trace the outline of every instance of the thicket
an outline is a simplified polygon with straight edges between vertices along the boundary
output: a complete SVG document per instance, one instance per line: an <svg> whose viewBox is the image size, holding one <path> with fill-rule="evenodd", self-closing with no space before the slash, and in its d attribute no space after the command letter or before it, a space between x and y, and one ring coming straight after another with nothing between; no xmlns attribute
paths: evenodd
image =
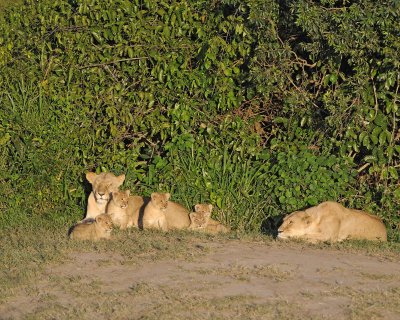
<svg viewBox="0 0 400 320"><path fill-rule="evenodd" d="M399 162L400 8L397 1L267 0L223 1L133 0L34 1L28 0L23 5L9 8L0 16L0 149L1 219L5 224L20 216L42 216L69 221L83 216L88 190L83 176L86 170L104 170L127 174L125 186L145 196L155 190L171 191L174 198L190 207L201 201L214 203L218 217L241 230L259 230L266 218L309 206L325 200L337 200L349 206L368 210L382 217L390 230L392 239L399 239L400 207Z"/></svg>

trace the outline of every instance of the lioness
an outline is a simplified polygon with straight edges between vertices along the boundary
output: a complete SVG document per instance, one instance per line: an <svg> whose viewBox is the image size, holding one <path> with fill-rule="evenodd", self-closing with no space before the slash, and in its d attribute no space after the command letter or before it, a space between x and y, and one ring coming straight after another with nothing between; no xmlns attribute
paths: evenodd
<svg viewBox="0 0 400 320"><path fill-rule="evenodd" d="M210 233L226 233L230 231L229 229L219 222L211 218L211 214L213 206L210 204L195 204L195 212L191 212L189 216L191 221L189 229L199 231Z"/></svg>
<svg viewBox="0 0 400 320"><path fill-rule="evenodd" d="M166 231L169 229L184 229L189 227L190 223L189 215L189 211L181 205L175 202L169 201L170 197L170 193L161 193L153 192L149 202L144 209L143 216L143 228L153 228L160 229Z"/></svg>
<svg viewBox="0 0 400 320"><path fill-rule="evenodd" d="M128 221L130 220L130 214L128 206L130 193L130 190L123 191L115 191L111 193L111 199L108 203L106 209L106 213L111 217L113 224L121 229L126 229L128 225Z"/></svg>
<svg viewBox="0 0 400 320"><path fill-rule="evenodd" d="M113 226L111 218L108 214L99 214L92 223L88 223L82 222L75 225L69 235L70 239L89 240L96 241L103 238L108 240L111 236L111 232Z"/></svg>
<svg viewBox="0 0 400 320"><path fill-rule="evenodd" d="M89 196L87 209L86 216L84 220L88 220L93 219L97 216L106 212L106 207L109 201L111 192L116 191L121 186L125 179L125 175L123 174L117 177L113 174L108 172L104 173L97 174L93 172L86 172L86 179L91 183L92 187L92 191Z"/></svg>
<svg viewBox="0 0 400 320"><path fill-rule="evenodd" d="M369 214L360 210L348 209L336 202L327 201L303 211L297 211L292 213L285 217L283 223L278 230L278 239L295 238L301 238L311 242L324 241L341 241L347 239L361 239L387 241L387 234L385 226L380 218Z"/></svg>

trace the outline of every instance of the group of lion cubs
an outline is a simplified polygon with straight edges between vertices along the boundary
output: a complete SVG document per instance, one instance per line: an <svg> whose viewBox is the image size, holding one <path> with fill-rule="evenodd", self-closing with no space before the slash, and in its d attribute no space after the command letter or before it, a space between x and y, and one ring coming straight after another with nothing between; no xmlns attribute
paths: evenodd
<svg viewBox="0 0 400 320"><path fill-rule="evenodd" d="M106 239L110 238L113 226L123 229L134 227L145 229L159 229L165 231L172 229L187 229L201 231L210 233L229 232L229 228L216 221L211 218L212 205L208 204L195 204L195 212L190 213L186 208L179 204L169 200L171 194L156 192L152 193L150 199L135 195L130 195L130 190L120 191L119 188L125 180L125 175L116 176L111 173L103 173L97 174L89 171L85 176L92 186L92 191L89 196L87 210L85 219L80 222L73 227L69 235L71 239L91 240Z"/></svg>
<svg viewBox="0 0 400 320"><path fill-rule="evenodd" d="M70 239L97 240L103 238L110 238L113 225L122 229L133 227L137 227L141 229L159 229L165 231L172 229L187 229L201 231L210 233L229 232L229 228L211 218L212 204L195 204L195 212L190 212L180 204L170 201L170 193L152 193L150 199L145 198L141 196L131 195L129 190L122 191L118 190L125 180L125 175L116 176L111 173L103 173L97 174L89 171L85 176L92 186L92 191L89 196L86 217L72 228L70 235ZM339 203L328 201L302 211L297 211L287 215L278 230L278 239L299 238L312 242L321 241L340 241L348 239L360 239L386 241L387 235L386 228L380 218L359 210L345 208Z"/></svg>

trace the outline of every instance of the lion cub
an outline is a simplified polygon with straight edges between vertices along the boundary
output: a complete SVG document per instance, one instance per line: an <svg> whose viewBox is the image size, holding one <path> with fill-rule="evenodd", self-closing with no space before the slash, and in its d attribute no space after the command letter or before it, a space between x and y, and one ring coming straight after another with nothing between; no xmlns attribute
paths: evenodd
<svg viewBox="0 0 400 320"><path fill-rule="evenodd" d="M160 229L164 231L168 231L168 226L166 218L166 214L168 203L170 197L170 193L155 193L157 192L151 194L151 198L150 200L144 209L143 218L143 228L146 229L152 228L155 229Z"/></svg>
<svg viewBox="0 0 400 320"><path fill-rule="evenodd" d="M106 209L106 213L109 214L112 220L113 224L121 229L125 229L128 227L128 223L132 220L131 215L129 211L129 205L130 189L125 191L115 191L111 193L111 199L107 205Z"/></svg>
<svg viewBox="0 0 400 320"><path fill-rule="evenodd" d="M190 223L189 229L199 231L216 234L217 233L226 233L231 230L219 222L211 218L211 213L213 206L210 204L196 204L195 207L195 212L191 212L190 215L191 225Z"/></svg>
<svg viewBox="0 0 400 320"><path fill-rule="evenodd" d="M186 208L179 204L171 201L169 201L170 197L170 193L161 193L153 192L149 202L144 209L143 216L143 228L153 228L160 229L166 231L172 229L185 229L189 227L190 223L189 212Z"/></svg>
<svg viewBox="0 0 400 320"><path fill-rule="evenodd" d="M108 214L99 214L92 223L88 223L82 222L75 225L69 235L70 239L87 240L91 240L96 241L102 238L107 239L111 238L111 233L113 225L111 218Z"/></svg>

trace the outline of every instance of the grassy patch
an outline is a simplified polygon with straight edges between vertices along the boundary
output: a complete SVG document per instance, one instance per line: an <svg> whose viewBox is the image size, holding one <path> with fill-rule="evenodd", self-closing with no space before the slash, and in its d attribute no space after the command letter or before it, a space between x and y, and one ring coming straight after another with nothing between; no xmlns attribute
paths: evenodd
<svg viewBox="0 0 400 320"><path fill-rule="evenodd" d="M102 240L98 242L80 241L70 241L66 235L70 224L55 224L47 220L33 219L25 219L18 225L0 229L0 239L2 246L0 257L0 301L12 294L15 288L30 282L37 277L44 267L52 263L59 264L68 260L71 254L77 255L81 252L91 252L104 253L110 256L110 260L102 259L97 263L102 264L111 263L112 257L118 255L122 257L123 263L131 264L162 259L191 259L208 252L208 244L213 237L199 233L179 232L164 233L155 231L146 231L132 230L124 231L114 230L113 239L109 241Z"/></svg>
<svg viewBox="0 0 400 320"><path fill-rule="evenodd" d="M359 319L395 319L400 313L400 288L394 288L387 290L378 289L376 290L357 290L346 285L345 287L339 287L329 293L334 296L343 296L351 299L351 303L349 305L348 315L350 319L358 320Z"/></svg>
<svg viewBox="0 0 400 320"><path fill-rule="evenodd" d="M246 266L238 264L233 264L226 267L221 268L205 269L200 269L196 271L205 274L211 274L220 276L229 277L236 280L246 281L250 281L254 277L268 278L278 282L290 279L294 276L291 272L282 270L278 266L272 265L255 265L251 267Z"/></svg>
<svg viewBox="0 0 400 320"><path fill-rule="evenodd" d="M365 255L377 257L381 257L387 260L397 260L399 256L400 252L400 243L394 242L384 242L361 240L348 240L341 242L328 242L310 243L306 241L299 239L289 239L291 240L280 241L278 242L280 246L301 247L307 247L324 250L326 249L335 250L348 253L360 253Z"/></svg>

